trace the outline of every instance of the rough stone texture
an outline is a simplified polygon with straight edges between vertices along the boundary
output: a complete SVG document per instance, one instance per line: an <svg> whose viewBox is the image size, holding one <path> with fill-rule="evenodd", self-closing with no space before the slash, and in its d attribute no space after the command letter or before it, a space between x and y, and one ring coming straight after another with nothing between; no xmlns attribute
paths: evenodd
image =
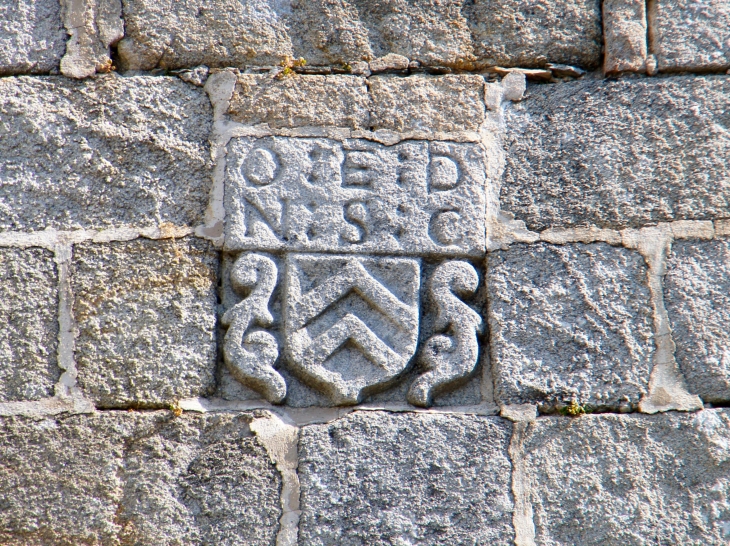
<svg viewBox="0 0 730 546"><path fill-rule="evenodd" d="M41 74L57 71L65 49L66 34L61 17L61 7L59 2L55 0L1 0L0 5L0 75L19 74Z"/></svg>
<svg viewBox="0 0 730 546"><path fill-rule="evenodd" d="M279 78L269 75L251 75L245 74L239 76L230 105L228 113L233 120L248 125L266 124L273 128L312 126L325 126L344 127L352 129L364 129L369 127L370 99L364 78L348 76L295 75Z"/></svg>
<svg viewBox="0 0 730 546"><path fill-rule="evenodd" d="M649 37L651 50L656 56L658 70L663 71L717 71L730 69L730 5L724 0L653 0L649 5Z"/></svg>
<svg viewBox="0 0 730 546"><path fill-rule="evenodd" d="M559 246L539 243L532 245L514 245L507 251L499 251L489 255L487 280L488 290L490 339L496 398L500 404L535 403L549 407L573 401L598 407L635 408L647 388L654 352L652 312L645 260L636 252L602 243Z"/></svg>
<svg viewBox="0 0 730 546"><path fill-rule="evenodd" d="M655 416L590 415L574 419L555 417L541 418L529 426L524 446L536 532L535 543L543 545L627 546L662 545L723 545L730 540L730 413L726 410L707 410L694 414L667 413Z"/></svg>
<svg viewBox="0 0 730 546"><path fill-rule="evenodd" d="M699 395L705 402L720 403L730 402L730 303L730 239L724 238L711 241L674 241L665 279L664 296L676 346L676 358L684 374L690 392Z"/></svg>
<svg viewBox="0 0 730 546"><path fill-rule="evenodd" d="M0 247L0 331L0 401L25 400L35 400L53 395L55 384L61 374L57 365L58 307L58 276L52 252L37 248L24 250Z"/></svg>
<svg viewBox="0 0 730 546"><path fill-rule="evenodd" d="M363 140L336 141L327 139L269 137L265 138L236 138L229 143L226 166L225 206L227 215L225 244L227 249L294 250L355 253L482 256L485 251L485 162L483 150L476 144L413 140L387 146Z"/></svg>
<svg viewBox="0 0 730 546"><path fill-rule="evenodd" d="M104 244L83 244L75 247L72 271L74 302L73 310L78 332L75 351L80 388L98 405L107 407L165 405L182 398L207 395L213 388L216 360L216 320L217 254L208 242L188 237L182 240L162 241L136 240L128 242Z"/></svg>
<svg viewBox="0 0 730 546"><path fill-rule="evenodd" d="M596 68L600 65L602 40L600 0L476 0L464 8L468 18L474 42L474 51L481 65L516 66L527 68L544 67L548 63L573 65L588 69Z"/></svg>
<svg viewBox="0 0 730 546"><path fill-rule="evenodd" d="M530 87L529 97L520 103L506 107L505 116L507 132L505 136L506 168L500 198L502 209L512 212L534 230L595 224L601 227L633 227L655 222L688 219L699 220L730 216L730 180L726 166L730 148L730 135L725 128L730 124L730 79L723 77L675 77L656 79L610 81L594 80Z"/></svg>
<svg viewBox="0 0 730 546"><path fill-rule="evenodd" d="M450 75L431 77L415 76L406 78L398 77L374 77L367 80L373 101L373 113L370 124L373 129L385 129L398 132L415 131L478 131L485 118L484 91L484 80L481 76L471 75Z"/></svg>
<svg viewBox="0 0 730 546"><path fill-rule="evenodd" d="M302 491L301 498L300 543L313 546L335 544L349 545L434 544L513 544L512 518L511 467L507 454L512 425L502 419L451 415L393 414L374 412L358 412L330 424L305 427L301 432L299 473Z"/></svg>
<svg viewBox="0 0 730 546"><path fill-rule="evenodd" d="M602 9L605 46L603 73L616 73L626 71L638 72L646 69L647 45L647 29L646 0L604 0Z"/></svg>
<svg viewBox="0 0 730 546"><path fill-rule="evenodd" d="M207 203L210 185L209 132L212 114L208 99L203 91L172 77L122 77L112 74L81 82L58 77L0 79L0 137L3 141L3 152L0 158L0 229L26 230L90 228L126 225L153 226L163 223L194 225L200 223Z"/></svg>
<svg viewBox="0 0 730 546"><path fill-rule="evenodd" d="M105 412L98 414L49 419L14 417L0 419L0 543L9 546L100 544L115 546L130 544L155 546L177 544L274 545L278 527L280 478L264 449L248 428L253 416L247 414L187 415L175 418L170 412L135 413Z"/></svg>
<svg viewBox="0 0 730 546"><path fill-rule="evenodd" d="M368 30L374 55L380 57L390 53L398 54L427 65L443 65L468 68L474 59L472 42L468 22L462 12L462 0L389 0L373 2L372 0L351 0L359 12L361 19Z"/></svg>
<svg viewBox="0 0 730 546"><path fill-rule="evenodd" d="M125 37L118 45L118 51L123 69L149 70L157 67L169 69L186 68L202 65L213 67L241 66L249 63L277 65L283 57L293 55L291 40L274 0L219 0L212 2L201 0L123 0L123 10L125 23Z"/></svg>

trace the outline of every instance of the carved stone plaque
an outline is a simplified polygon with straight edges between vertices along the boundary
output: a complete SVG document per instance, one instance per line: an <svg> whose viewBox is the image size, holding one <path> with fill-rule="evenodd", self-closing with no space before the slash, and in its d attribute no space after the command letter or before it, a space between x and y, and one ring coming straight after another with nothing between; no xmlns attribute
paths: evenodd
<svg viewBox="0 0 730 546"><path fill-rule="evenodd" d="M485 164L482 150L478 145L446 142L407 141L391 146L360 140L337 141L323 138L235 138L228 146L225 193L227 250L289 250L319 252L452 256L482 256L485 251Z"/></svg>
<svg viewBox="0 0 730 546"><path fill-rule="evenodd" d="M368 394L389 386L407 367L415 352L418 339L420 270L418 260L399 258L368 258L356 256L291 255L287 258L284 314L286 351L290 368L303 380L325 393L337 404L355 404Z"/></svg>

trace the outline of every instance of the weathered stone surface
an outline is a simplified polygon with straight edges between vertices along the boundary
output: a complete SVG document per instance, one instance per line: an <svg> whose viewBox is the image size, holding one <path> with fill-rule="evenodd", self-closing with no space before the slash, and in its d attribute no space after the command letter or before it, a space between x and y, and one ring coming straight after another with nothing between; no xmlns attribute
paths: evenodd
<svg viewBox="0 0 730 546"><path fill-rule="evenodd" d="M287 128L307 126L330 126L354 129L365 129L369 127L370 98L364 78L351 76L294 75L287 77L279 78L269 75L252 75L244 74L239 76L228 112L232 120L248 125L266 124L273 128Z"/></svg>
<svg viewBox="0 0 730 546"><path fill-rule="evenodd" d="M528 98L517 104L507 106L505 112L506 133L505 137L506 167L500 198L501 207L525 221L531 230L596 224L600 227L635 227L655 222L688 219L702 220L730 216L730 180L726 166L730 148L730 134L723 128L730 124L730 79L723 77L674 77L657 79L607 81L595 80L531 87Z"/></svg>
<svg viewBox="0 0 730 546"><path fill-rule="evenodd" d="M511 466L506 453L512 431L509 422L496 418L430 414L392 414L376 412L358 412L330 424L305 427L301 432L299 474L302 488L301 499L300 542L307 545L346 544L388 545L393 544L486 544L505 545L513 543L512 519Z"/></svg>
<svg viewBox="0 0 730 546"><path fill-rule="evenodd" d="M121 0L79 0L66 2L64 13L65 25L70 37L66 45L66 51L61 63L60 68L63 75L76 78L82 78L90 76L98 72L109 72L113 65L110 55L110 47L124 37L124 22L122 18L122 9Z"/></svg>
<svg viewBox="0 0 730 546"><path fill-rule="evenodd" d="M474 59L472 42L468 23L463 13L461 0L429 0L415 2L411 0L389 0L374 2L370 0L351 0L359 12L361 19L368 30L374 55L380 57L390 53L398 54L427 65L467 66Z"/></svg>
<svg viewBox="0 0 730 546"><path fill-rule="evenodd" d="M117 45L122 67L126 69L149 70L157 67L169 69L186 68L202 65L214 67L241 66L247 64L260 64L277 65L283 57L293 55L292 43L281 15L276 9L276 2L269 0L219 0L212 2L201 0L123 0L123 10L125 23L125 38Z"/></svg>
<svg viewBox="0 0 730 546"><path fill-rule="evenodd" d="M676 346L676 358L684 374L690 392L699 395L706 402L725 403L730 401L730 302L730 239L723 238L710 241L674 241L668 265L668 272L665 278L664 296Z"/></svg>
<svg viewBox="0 0 730 546"><path fill-rule="evenodd" d="M216 359L216 295L218 262L216 253L208 242L191 238L179 240L152 241L140 239L128 242L76 245L72 267L73 292L75 299L73 309L78 331L75 352L80 388L98 405L108 407L132 405L166 405L182 398L207 395L213 388Z"/></svg>
<svg viewBox="0 0 730 546"><path fill-rule="evenodd" d="M169 412L135 413L113 411L55 419L3 418L0 422L0 542L9 546L92 544L118 545L209 544L273 546L278 526L280 478L264 449L248 428L253 416L247 414L185 415L176 418Z"/></svg>
<svg viewBox="0 0 730 546"><path fill-rule="evenodd" d="M730 413L726 410L707 410L693 414L667 413L654 416L594 415L572 419L557 417L541 418L529 426L524 448L536 532L535 543L549 545L613 546L659 544L725 545L730 537Z"/></svg>
<svg viewBox="0 0 730 546"><path fill-rule="evenodd" d="M194 225L200 223L207 204L211 178L208 140L212 114L209 102L203 91L172 77L122 77L112 74L79 83L59 77L29 78L8 78L0 80L0 132L4 150L0 158L0 229L25 230L88 228L128 225L153 226L163 223Z"/></svg>
<svg viewBox="0 0 730 546"><path fill-rule="evenodd" d="M61 374L57 365L58 307L58 276L52 252L37 248L26 249L0 248L0 326L0 401L25 400L34 400L54 395L54 385Z"/></svg>
<svg viewBox="0 0 730 546"><path fill-rule="evenodd" d="M650 42L652 51L656 56L658 70L663 71L716 71L730 69L730 5L722 0L656 0L649 3Z"/></svg>
<svg viewBox="0 0 730 546"><path fill-rule="evenodd" d="M374 77L369 79L368 84L373 100L373 113L370 124L373 129L385 129L399 132L416 131L478 131L485 118L484 89L484 78L476 75L449 75L432 77L415 76L406 78L398 77Z"/></svg>
<svg viewBox="0 0 730 546"><path fill-rule="evenodd" d="M647 389L654 349L650 293L647 284L647 268L641 254L603 243L558 246L542 244L514 245L508 250L489 254L487 280L489 309L490 343L496 398L500 404L536 403L550 408L572 402L610 408L635 407Z"/></svg>
<svg viewBox="0 0 730 546"><path fill-rule="evenodd" d="M57 71L65 50L66 34L61 17L61 6L57 0L1 0L0 5L0 75L19 74L41 74Z"/></svg>
<svg viewBox="0 0 730 546"><path fill-rule="evenodd" d="M626 71L636 72L645 70L647 53L647 27L646 4L645 0L604 0L602 10L605 45L603 73L616 73Z"/></svg>
<svg viewBox="0 0 730 546"><path fill-rule="evenodd" d="M600 0L475 0L463 9L468 17L474 42L474 51L481 65L516 66L528 68L543 67L548 63L575 65L588 69L596 68L600 65L602 40Z"/></svg>
<svg viewBox="0 0 730 546"><path fill-rule="evenodd" d="M361 140L338 141L322 139L268 137L264 138L236 138L229 143L226 166L225 206L227 215L225 245L230 250L252 249L273 250L281 249L357 253L482 256L485 251L485 176L484 153L478 145L446 142L408 141L392 146Z"/></svg>

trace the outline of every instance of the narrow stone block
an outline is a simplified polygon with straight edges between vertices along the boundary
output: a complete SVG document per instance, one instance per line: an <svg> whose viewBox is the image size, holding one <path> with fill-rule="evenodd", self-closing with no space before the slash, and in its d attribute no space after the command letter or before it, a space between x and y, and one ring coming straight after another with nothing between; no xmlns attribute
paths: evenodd
<svg viewBox="0 0 730 546"><path fill-rule="evenodd" d="M329 544L366 544L370 545L417 544L426 546L440 544L513 544L512 516L511 467L507 452L511 434L511 423L501 419L458 415L366 412L357 412L329 424L304 427L301 431L299 473L301 485L301 515L299 535L301 543L313 546Z"/></svg>
<svg viewBox="0 0 730 546"><path fill-rule="evenodd" d="M604 61L603 69L605 73L617 73L627 71L635 72L644 71L646 67L647 47L647 27L646 4L645 0L603 0L603 24L605 44Z"/></svg>
<svg viewBox="0 0 730 546"><path fill-rule="evenodd" d="M533 403L550 408L574 402L601 408L635 408L647 388L654 350L652 312L645 260L636 252L602 243L559 246L539 243L531 245L514 245L508 250L489 254L487 279L491 354L497 401L501 404Z"/></svg>
<svg viewBox="0 0 730 546"><path fill-rule="evenodd" d="M699 395L705 402L718 403L730 403L730 238L720 238L710 241L686 240L674 242L665 279L664 297L676 347L676 358L684 374L690 392Z"/></svg>
<svg viewBox="0 0 730 546"><path fill-rule="evenodd" d="M575 65L589 70L600 66L602 43L600 0L475 0L464 7L469 23L474 43L474 52L481 65L533 68L545 67L547 63Z"/></svg>
<svg viewBox="0 0 730 546"><path fill-rule="evenodd" d="M478 131L485 119L484 88L484 78L476 75L450 75L431 77L415 76L406 78L398 77L374 77L367 80L373 100L373 113L370 126L374 129L384 129L398 132L417 131L440 131L444 132L467 131Z"/></svg>
<svg viewBox="0 0 730 546"><path fill-rule="evenodd" d="M730 5L722 0L655 0L649 3L649 37L652 51L656 56L658 70L663 71L723 71L730 68Z"/></svg>
<svg viewBox="0 0 730 546"><path fill-rule="evenodd" d="M283 57L293 55L292 43L281 15L276 9L276 2L269 0L240 1L236 0L217 0L213 2L202 0L122 0L125 25L125 38L118 44L118 51L123 69L139 70L188 68L200 65L212 67L241 66L247 64L259 64L278 65Z"/></svg>
<svg viewBox="0 0 730 546"><path fill-rule="evenodd" d="M536 544L579 544L584 546L667 544L725 545L730 537L730 510L726 501L730 495L730 413L726 410L706 410L695 414L667 413L653 416L635 415L591 415L573 419L562 417L544 417L529 425L524 444L524 467L528 475L529 498L534 514Z"/></svg>
<svg viewBox="0 0 730 546"><path fill-rule="evenodd" d="M246 125L266 124L272 128L288 128L312 126L323 127L340 127L352 129L367 129L369 125L370 98L364 78L351 76L296 75L280 78L269 75L254 75L244 74L239 76L230 104L228 113L232 119Z"/></svg>
<svg viewBox="0 0 730 546"><path fill-rule="evenodd" d="M730 136L724 128L730 121L730 79L724 76L696 77L689 76L657 79L607 81L587 80L556 85L531 86L526 100L505 108L505 173L500 196L501 208L512 213L532 230L593 225L604 228L636 227L662 221L687 220L706 220L730 216L730 182L725 161L730 153Z"/></svg>
<svg viewBox="0 0 730 546"><path fill-rule="evenodd" d="M111 74L79 82L60 77L6 78L0 80L0 133L3 139L3 152L0 158L0 230L26 230L96 228L128 226L156 226L160 224L196 225L202 222L211 183L209 137L212 115L210 103L202 90L171 77L126 77Z"/></svg>
<svg viewBox="0 0 730 546"><path fill-rule="evenodd" d="M55 419L8 417L0 419L0 543L10 546L84 544L131 544L155 546L163 544L214 544L268 546L274 545L280 514L280 477L265 450L249 429L251 414L184 415L176 418L170 412L135 413L110 411L88 415L79 415Z"/></svg>
<svg viewBox="0 0 730 546"><path fill-rule="evenodd" d="M208 242L191 238L179 240L152 241L140 239L129 242L79 245L75 247L71 274L74 297L73 310L78 332L75 348L79 386L98 406L108 407L168 405L182 398L207 395L214 388L216 359L216 293L218 273L218 255Z"/></svg>
<svg viewBox="0 0 730 546"><path fill-rule="evenodd" d="M0 5L0 75L23 74L45 74L58 71L61 59L65 51L67 35L61 17L61 6L58 0L1 0Z"/></svg>
<svg viewBox="0 0 730 546"><path fill-rule="evenodd" d="M0 363L0 401L34 400L54 395L54 386L61 374L57 364L58 330L58 275L52 252L38 248L25 249L0 248Z"/></svg>
<svg viewBox="0 0 730 546"><path fill-rule="evenodd" d="M234 251L243 249L322 251L353 253L483 256L485 251L485 163L483 150L476 144L412 140L391 147L364 140L337 141L325 139L269 137L265 138L236 138L229 143L226 166L226 248Z"/></svg>

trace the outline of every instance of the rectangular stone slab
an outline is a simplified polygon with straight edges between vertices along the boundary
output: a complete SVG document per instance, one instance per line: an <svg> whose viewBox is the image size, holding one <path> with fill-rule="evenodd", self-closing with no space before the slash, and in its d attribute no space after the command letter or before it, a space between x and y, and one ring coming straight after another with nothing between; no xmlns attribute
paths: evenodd
<svg viewBox="0 0 730 546"><path fill-rule="evenodd" d="M699 395L705 402L718 403L730 403L730 238L720 238L710 241L689 240L675 241L668 261L667 274L664 281L664 298L676 347L675 356L684 374L690 392Z"/></svg>
<svg viewBox="0 0 730 546"><path fill-rule="evenodd" d="M151 406L166 406L182 398L207 395L214 388L216 359L216 293L218 273L218 255L206 240L187 238L179 240L152 241L143 239L105 244L89 243L75 246L71 274L74 297L73 312L78 332L75 349L79 385L86 396L102 407Z"/></svg>
<svg viewBox="0 0 730 546"><path fill-rule="evenodd" d="M177 418L169 411L145 412L108 411L100 413L43 419L23 417L0 417L0 543L9 546L93 544L156 546L163 544L216 544L270 546L275 541L280 513L280 476L263 447L250 431L251 414L184 415Z"/></svg>
<svg viewBox="0 0 730 546"><path fill-rule="evenodd" d="M0 401L34 400L52 396L61 371L57 365L58 333L58 273L52 252L39 248L20 249L14 248L0 248L0 363Z"/></svg>
<svg viewBox="0 0 730 546"><path fill-rule="evenodd" d="M156 226L163 223L192 227L202 222L211 184L208 136L212 119L212 110L204 91L173 77L121 76L111 74L81 81L57 77L25 77L0 79L0 129L3 141L3 152L0 156L0 230L26 230L96 228L128 226Z"/></svg>
<svg viewBox="0 0 730 546"><path fill-rule="evenodd" d="M317 546L332 544L366 544L370 545L417 544L425 546L440 544L477 544L512 545L514 538L512 523L511 465L507 453L512 426L508 421L497 418L458 415L368 412L357 412L331 423L304 427L300 437L300 458L298 470L301 486L301 514L299 536L302 545Z"/></svg>
<svg viewBox="0 0 730 546"><path fill-rule="evenodd" d="M500 195L500 206L528 224L529 229L594 225L606 228L636 227L660 221L713 219L730 216L730 177L727 170L727 158L730 153L730 136L725 128L730 124L730 79L724 76L686 77L609 81L588 79L571 83L530 86L526 100L505 108L505 138L506 167Z"/></svg>
<svg viewBox="0 0 730 546"><path fill-rule="evenodd" d="M409 255L483 255L485 251L485 218L486 210L484 153L478 145L446 142L406 141L390 147L363 140L336 141L328 139L269 137L260 139L245 137L229 142L226 161L225 206L227 215L225 244L226 250L282 250Z"/></svg>
<svg viewBox="0 0 730 546"><path fill-rule="evenodd" d="M655 0L648 3L650 28L649 38L652 51L656 56L658 70L663 71L723 71L730 68L730 6L723 0L698 1L686 0Z"/></svg>
<svg viewBox="0 0 730 546"><path fill-rule="evenodd" d="M61 58L65 52L67 35L61 17L61 4L56 0L1 0L0 5L0 75L23 74L46 74L58 71Z"/></svg>
<svg viewBox="0 0 730 546"><path fill-rule="evenodd" d="M730 535L730 512L727 501L730 491L730 412L726 410L706 410L690 414L670 412L653 416L639 415L591 415L573 419L562 417L544 417L529 425L524 443L524 463L529 499L533 510L537 544L600 546L643 546L649 544L725 545Z"/></svg>
<svg viewBox="0 0 730 546"><path fill-rule="evenodd" d="M547 409L575 402L601 408L634 409L647 389L654 351L652 307L647 279L647 267L640 253L602 243L558 246L540 243L531 245L514 245L508 250L491 253L488 258L487 280L491 359L495 381L495 397L500 404L537 403Z"/></svg>

